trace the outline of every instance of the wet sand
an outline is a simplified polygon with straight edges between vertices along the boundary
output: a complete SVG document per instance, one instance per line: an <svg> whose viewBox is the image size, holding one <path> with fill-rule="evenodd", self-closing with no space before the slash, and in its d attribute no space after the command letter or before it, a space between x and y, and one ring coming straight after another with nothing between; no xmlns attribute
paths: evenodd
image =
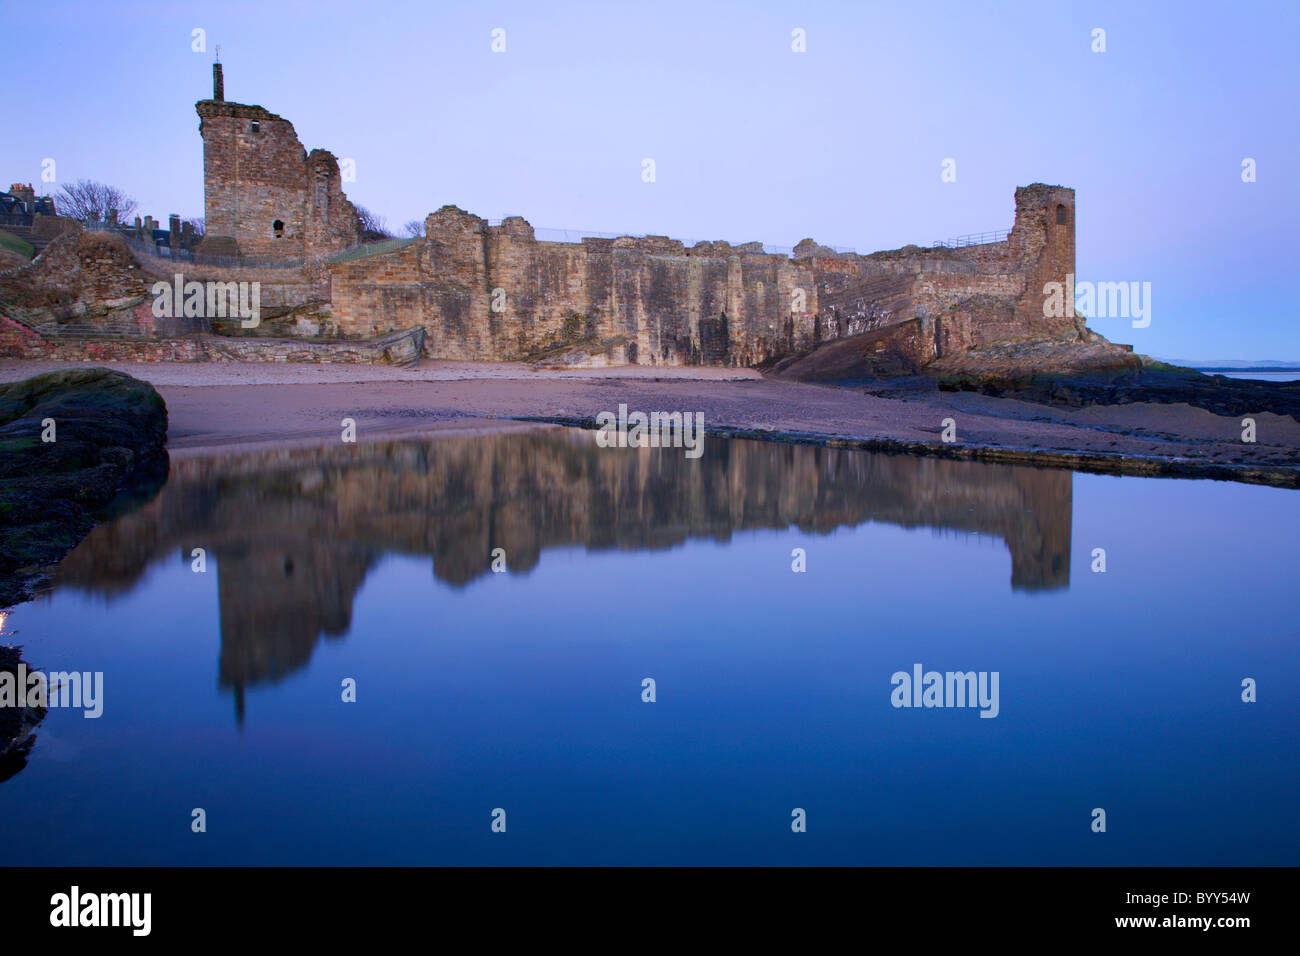
<svg viewBox="0 0 1300 956"><path fill-rule="evenodd" d="M211 449L264 441L340 441L342 418L355 419L358 441L406 434L502 427L501 419L539 419L588 424L599 413L626 404L630 410L701 412L709 433L862 447L877 450L998 461L1016 461L1115 473L1189 475L1300 486L1300 422L1270 413L1255 414L1257 442L1243 444L1241 420L1185 405L1138 404L1070 409L965 393L939 393L918 401L870 396L859 390L772 380L746 369L624 367L592 370L539 371L516 363L423 362L420 367L283 365L254 363L188 364L114 363L110 366L154 384L168 405L170 449ZM66 363L0 361L0 381L17 380ZM945 417L956 422L956 442L940 440Z"/></svg>

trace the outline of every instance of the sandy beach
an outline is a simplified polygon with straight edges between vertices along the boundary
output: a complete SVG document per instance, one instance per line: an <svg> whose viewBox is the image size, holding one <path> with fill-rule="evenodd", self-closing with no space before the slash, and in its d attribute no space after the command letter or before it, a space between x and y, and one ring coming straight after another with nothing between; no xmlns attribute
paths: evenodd
<svg viewBox="0 0 1300 956"><path fill-rule="evenodd" d="M170 450L198 450L269 441L337 441L344 417L356 420L358 440L502 425L501 419L543 419L577 423L626 404L630 410L701 412L710 433L856 445L879 450L1043 464L1136 474L1184 474L1295 485L1300 468L1300 422L1266 412L1256 415L1257 442L1242 443L1240 420L1185 405L1138 404L1065 408L965 393L936 393L913 401L879 397L854 389L775 381L749 369L624 367L543 372L521 364L424 361L415 369L374 366L286 365L265 363L177 364L114 363L107 366L152 383L167 402ZM12 381L65 365L59 362L11 361L0 362L0 380ZM945 417L956 421L956 441L947 445L939 439Z"/></svg>

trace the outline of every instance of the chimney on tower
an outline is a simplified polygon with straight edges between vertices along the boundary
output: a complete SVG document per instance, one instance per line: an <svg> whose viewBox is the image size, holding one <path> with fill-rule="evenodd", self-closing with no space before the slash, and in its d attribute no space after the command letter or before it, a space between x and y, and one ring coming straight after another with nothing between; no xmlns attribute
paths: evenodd
<svg viewBox="0 0 1300 956"><path fill-rule="evenodd" d="M224 101L224 85L222 65L218 62L213 64L213 99L219 102Z"/></svg>

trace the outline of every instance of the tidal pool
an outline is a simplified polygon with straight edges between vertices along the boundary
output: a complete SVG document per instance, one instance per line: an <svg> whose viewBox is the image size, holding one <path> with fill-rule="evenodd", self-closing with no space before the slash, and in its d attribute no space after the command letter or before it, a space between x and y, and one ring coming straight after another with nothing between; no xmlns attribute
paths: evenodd
<svg viewBox="0 0 1300 956"><path fill-rule="evenodd" d="M543 428L509 434L174 457L169 481L155 500L98 528L61 564L52 593L9 611L0 642L18 644L29 669L102 676L97 719L72 706L48 708L26 753L0 776L0 865L465 864L1294 865L1300 861L1300 663L1296 587L1300 497L1295 491L1210 481L1129 478L710 438L698 460L677 450L600 448L589 431ZM949 674L969 674L997 708L957 704ZM933 671L942 684L926 701L922 686Z"/></svg>

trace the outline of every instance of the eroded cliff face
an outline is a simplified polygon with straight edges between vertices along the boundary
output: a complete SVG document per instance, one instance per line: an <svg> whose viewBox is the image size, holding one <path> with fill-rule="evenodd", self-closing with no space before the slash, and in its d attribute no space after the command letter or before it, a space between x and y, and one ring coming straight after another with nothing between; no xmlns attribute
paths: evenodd
<svg viewBox="0 0 1300 956"><path fill-rule="evenodd" d="M745 441L708 440L702 459L686 459L678 449L599 449L591 432L549 428L520 433L255 452L233 457L175 459L168 484L153 502L95 531L61 564L57 585L110 594L131 588L156 560L190 561L191 548L204 547L218 580L222 635L220 682L234 688L283 676L306 663L321 636L342 636L350 627L352 602L370 570L384 554L428 555L434 579L458 587L489 573L492 550L505 548L510 573L530 572L548 547L651 549L672 547L692 537L725 541L738 531L794 527L819 533L871 521L979 533L1001 538L1011 553L1011 587L1032 590L1067 587L1070 573L1071 481L1070 472Z"/></svg>

